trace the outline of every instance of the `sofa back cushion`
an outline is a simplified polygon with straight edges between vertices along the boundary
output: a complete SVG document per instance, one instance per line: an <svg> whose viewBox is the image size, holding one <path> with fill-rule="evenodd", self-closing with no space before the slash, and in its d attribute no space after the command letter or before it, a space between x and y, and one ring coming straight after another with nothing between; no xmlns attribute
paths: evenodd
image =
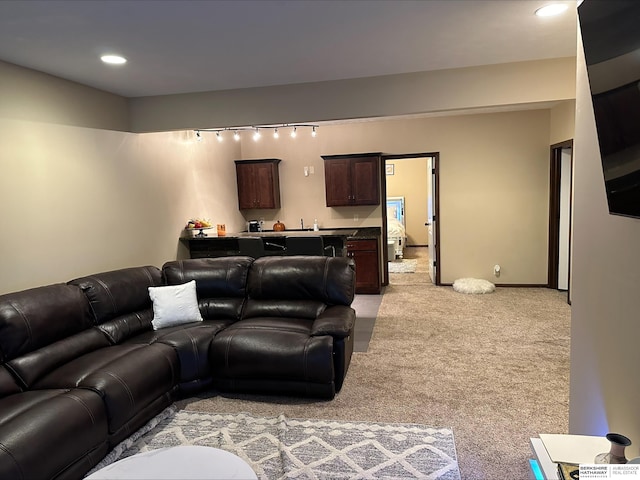
<svg viewBox="0 0 640 480"><path fill-rule="evenodd" d="M109 340L97 327L93 327L45 346L37 350L27 353L8 362L6 366L19 381L23 388L28 389L40 379L59 367L87 353L110 346Z"/></svg>
<svg viewBox="0 0 640 480"><path fill-rule="evenodd" d="M99 273L69 281L69 284L78 286L88 299L95 322L113 343L119 343L140 332L151 329L151 322L153 317L152 304L147 288L163 285L161 272L157 267L149 266L142 266Z"/></svg>
<svg viewBox="0 0 640 480"><path fill-rule="evenodd" d="M12 376L7 370L4 366L0 366L0 398L2 398L12 394L19 393L21 389Z"/></svg>
<svg viewBox="0 0 640 480"><path fill-rule="evenodd" d="M81 290L74 286L62 284L55 284L12 293L0 296L0 361L5 362L41 348L89 328L93 325L89 305Z"/></svg>
<svg viewBox="0 0 640 480"><path fill-rule="evenodd" d="M353 302L355 283L355 268L353 260L344 257L294 256L273 256L256 259L250 268L247 286L248 298L243 317L247 318L259 316L275 316L305 318L315 318L329 305L349 305Z"/></svg>
<svg viewBox="0 0 640 480"><path fill-rule="evenodd" d="M238 256L236 257L226 257L191 259L173 261L165 263L162 269L163 277L167 285L183 284L192 280L196 280L196 291L201 314L205 320L236 320L240 318L246 294L246 286L249 269L253 261L251 257Z"/></svg>

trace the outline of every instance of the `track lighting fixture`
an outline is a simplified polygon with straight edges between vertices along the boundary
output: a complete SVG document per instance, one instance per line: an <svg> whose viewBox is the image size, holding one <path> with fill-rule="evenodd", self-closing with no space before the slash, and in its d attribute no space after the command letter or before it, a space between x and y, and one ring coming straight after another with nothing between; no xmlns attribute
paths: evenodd
<svg viewBox="0 0 640 480"><path fill-rule="evenodd" d="M252 140L257 141L261 138L261 130L268 129L273 129L273 139L279 139L280 135L280 129L285 128L291 128L290 136L294 139L297 135L297 129L306 127L311 128L311 136L316 138L318 125L310 124L280 124L276 125L265 125L237 127L206 129L195 130L196 137L198 141L202 141L202 132L212 132L216 134L216 138L221 143L224 139L224 133L227 131L233 132L233 137L235 141L240 141L240 132L245 131L249 131L253 132Z"/></svg>

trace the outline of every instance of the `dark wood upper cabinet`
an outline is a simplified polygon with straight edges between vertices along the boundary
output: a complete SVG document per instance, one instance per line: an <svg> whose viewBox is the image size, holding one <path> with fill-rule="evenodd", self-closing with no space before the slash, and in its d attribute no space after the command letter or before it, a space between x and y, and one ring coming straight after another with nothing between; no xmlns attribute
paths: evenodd
<svg viewBox="0 0 640 480"><path fill-rule="evenodd" d="M325 174L326 206L330 207L364 205L380 205L379 189L380 167L380 154L371 154L343 155L321 156L324 160Z"/></svg>
<svg viewBox="0 0 640 480"><path fill-rule="evenodd" d="M238 191L238 204L240 209L273 209L280 208L280 197L278 164L280 163L281 159L260 159L256 160L235 160Z"/></svg>

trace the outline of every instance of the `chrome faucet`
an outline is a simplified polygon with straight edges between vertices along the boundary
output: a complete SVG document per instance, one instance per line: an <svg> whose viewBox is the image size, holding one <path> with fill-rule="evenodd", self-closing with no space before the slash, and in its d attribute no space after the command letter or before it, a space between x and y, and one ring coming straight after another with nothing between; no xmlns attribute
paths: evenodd
<svg viewBox="0 0 640 480"><path fill-rule="evenodd" d="M301 230L304 230L304 227L303 218L300 219Z"/></svg>

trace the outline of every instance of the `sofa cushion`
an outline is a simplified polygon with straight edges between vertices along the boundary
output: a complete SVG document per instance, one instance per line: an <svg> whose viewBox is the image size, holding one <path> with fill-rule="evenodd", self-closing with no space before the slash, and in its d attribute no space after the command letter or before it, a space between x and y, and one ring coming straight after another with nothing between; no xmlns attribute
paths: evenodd
<svg viewBox="0 0 640 480"><path fill-rule="evenodd" d="M181 284L192 280L196 280L196 290L201 313L205 319L236 320L240 318L246 294L246 287L248 272L253 261L251 257L236 257L205 258L180 260L168 262L163 265L162 272L166 284L171 285Z"/></svg>
<svg viewBox="0 0 640 480"><path fill-rule="evenodd" d="M122 315L110 320L105 321L96 327L105 334L112 344L120 344L128 339L145 332L152 331L153 310L150 308L144 310Z"/></svg>
<svg viewBox="0 0 640 480"><path fill-rule="evenodd" d="M6 369L4 366L0 366L0 398L13 394L21 392L21 388L10 373Z"/></svg>
<svg viewBox="0 0 640 480"><path fill-rule="evenodd" d="M248 391L264 387L269 381L277 385L279 381L293 389L293 385L301 386L300 390L286 390L281 393L310 393L324 392L322 396L333 396L334 392L333 338L329 336L309 336L312 321L275 318L256 318L238 321L215 336L211 344L210 355L215 385L228 390L238 389ZM315 384L321 388L315 390L310 386Z"/></svg>
<svg viewBox="0 0 640 480"><path fill-rule="evenodd" d="M332 354L332 336L309 337L309 322L279 322L275 319L251 319L238 322L218 334L213 340L211 350L211 360L215 376L225 378L244 378L293 380L320 383L332 383L334 376Z"/></svg>
<svg viewBox="0 0 640 480"><path fill-rule="evenodd" d="M152 306L147 287L159 286L163 283L159 268L151 266L129 268L99 273L73 280L67 283L80 287L89 301L95 322L107 336L113 344L119 344L128 338L151 328L152 314Z"/></svg>
<svg viewBox="0 0 640 480"><path fill-rule="evenodd" d="M259 300L253 299L248 299L243 312L243 319L258 317L302 318L312 320L318 317L326 308L326 304L320 301L312 300L275 300L263 299Z"/></svg>
<svg viewBox="0 0 640 480"><path fill-rule="evenodd" d="M57 368L74 359L87 353L110 345L109 341L101 331L94 327L58 341L10 361L6 365L20 381L24 388L28 389L40 378Z"/></svg>
<svg viewBox="0 0 640 480"><path fill-rule="evenodd" d="M183 284L167 286L153 287L148 287L149 295L153 304L153 316L152 325L155 331L167 327L193 322L198 322L203 320L198 305L198 301L196 293L196 284L195 279Z"/></svg>
<svg viewBox="0 0 640 480"><path fill-rule="evenodd" d="M55 284L3 295L0 296L0 361L7 361L30 352L91 327L93 323L91 317L88 301L77 287L61 284Z"/></svg>
<svg viewBox="0 0 640 480"><path fill-rule="evenodd" d="M81 478L82 474L100 461L108 452L107 435L107 417L101 398L95 392L77 389L62 389L23 392L0 399L0 479L11 479Z"/></svg>
<svg viewBox="0 0 640 480"><path fill-rule="evenodd" d="M172 392L178 381L179 362L174 349L166 345L157 343L152 345L134 344L109 346L83 355L57 368L34 384L32 389L46 389L79 387L93 390L101 396L105 404L109 421L109 434L120 436L121 428L126 428L128 422L156 400Z"/></svg>
<svg viewBox="0 0 640 480"><path fill-rule="evenodd" d="M126 343L141 343L150 344L158 342L171 346L177 353L180 363L180 384L181 390L188 383L197 382L194 385L209 381L211 377L211 371L209 359L209 348L212 340L216 334L231 324L231 320L205 320L201 322L197 322L145 332L129 339Z"/></svg>
<svg viewBox="0 0 640 480"><path fill-rule="evenodd" d="M135 267L99 273L73 280L67 283L80 287L88 299L97 324L104 322L121 316L151 308L151 301L148 294L148 287L162 285L161 272L157 267L147 266L143 267Z"/></svg>
<svg viewBox="0 0 640 480"><path fill-rule="evenodd" d="M355 265L352 259L341 257L325 257L311 256L307 257L293 256L289 257L267 256L256 259L251 266L247 283L248 297L252 300L311 300L321 302L328 305L350 305L354 297L354 291Z"/></svg>

